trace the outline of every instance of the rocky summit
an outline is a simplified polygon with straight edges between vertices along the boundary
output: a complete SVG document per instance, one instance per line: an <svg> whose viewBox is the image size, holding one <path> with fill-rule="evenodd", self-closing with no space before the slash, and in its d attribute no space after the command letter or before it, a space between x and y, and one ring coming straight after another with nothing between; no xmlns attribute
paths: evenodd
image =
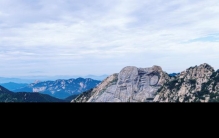
<svg viewBox="0 0 219 138"><path fill-rule="evenodd" d="M214 70L211 66L205 63L198 66L191 67L180 73L179 75L172 78L160 88L157 92L157 94L153 101L156 102L215 102L219 101L219 70L215 71Z"/></svg>
<svg viewBox="0 0 219 138"><path fill-rule="evenodd" d="M213 67L206 63L202 63L204 64L194 66L187 69L179 73L172 75L162 71L161 67L157 66L146 68L139 68L132 66L128 66L124 68L118 73L112 75L108 77L103 81L96 87L85 92L76 97L72 102L219 102L219 70L215 71Z"/></svg>
<svg viewBox="0 0 219 138"><path fill-rule="evenodd" d="M80 95L73 100L71 101L74 102L152 102L157 93L157 90L167 82L170 78L166 72L162 71L161 67L157 66L155 66L147 68L139 68L132 66L127 66L121 70L119 74L114 74L108 77L104 80L95 88L85 92Z"/></svg>

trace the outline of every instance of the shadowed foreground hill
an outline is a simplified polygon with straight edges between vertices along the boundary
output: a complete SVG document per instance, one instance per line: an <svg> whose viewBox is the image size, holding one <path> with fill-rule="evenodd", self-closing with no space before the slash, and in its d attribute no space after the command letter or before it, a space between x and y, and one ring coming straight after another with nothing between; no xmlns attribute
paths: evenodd
<svg viewBox="0 0 219 138"><path fill-rule="evenodd" d="M0 83L1 86L11 91L15 91L13 90L19 89L28 85L27 83L19 83L10 82L6 83Z"/></svg>
<svg viewBox="0 0 219 138"><path fill-rule="evenodd" d="M53 97L46 94L35 93L23 92L19 92L15 93L8 90L1 86L0 87L0 102L66 102L66 101L59 99Z"/></svg>

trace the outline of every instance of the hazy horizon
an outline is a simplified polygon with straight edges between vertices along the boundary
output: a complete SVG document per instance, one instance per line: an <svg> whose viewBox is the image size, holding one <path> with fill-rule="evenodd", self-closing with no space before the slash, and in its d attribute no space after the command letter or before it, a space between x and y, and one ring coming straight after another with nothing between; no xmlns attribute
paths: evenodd
<svg viewBox="0 0 219 138"><path fill-rule="evenodd" d="M178 73L188 68L188 67L207 63L215 69L219 69L219 64L217 64L219 57L219 17L219 2L215 0L210 1L198 0L188 1L190 0L171 0L167 1L161 0L146 1L138 0L82 0L36 0L32 1L26 0L0 0L0 77L37 76L85 76L90 74L98 76L106 74L110 75L114 73L118 73L124 66L133 66L145 68L155 65L161 66L164 72L171 73Z"/></svg>

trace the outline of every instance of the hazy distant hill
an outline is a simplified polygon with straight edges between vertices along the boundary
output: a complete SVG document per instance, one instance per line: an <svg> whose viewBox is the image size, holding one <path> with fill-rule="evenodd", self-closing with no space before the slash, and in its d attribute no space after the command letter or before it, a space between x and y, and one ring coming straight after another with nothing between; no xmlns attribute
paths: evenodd
<svg viewBox="0 0 219 138"><path fill-rule="evenodd" d="M40 82L40 81L33 83L32 83L25 87L18 89L14 90L14 92L34 92L48 94L52 96L57 98L64 99L72 95L77 95L83 92L92 88L96 87L101 81L88 78L78 78L76 79L63 80L61 79L54 81L46 81Z"/></svg>
<svg viewBox="0 0 219 138"><path fill-rule="evenodd" d="M55 98L49 95L38 93L19 92L17 93L12 92L1 86L0 87L0 102L67 102L64 100L60 100L62 99Z"/></svg>
<svg viewBox="0 0 219 138"><path fill-rule="evenodd" d="M0 77L0 83L7 83L11 82L18 83L30 83L34 82L34 79L28 79L14 78L10 78Z"/></svg>
<svg viewBox="0 0 219 138"><path fill-rule="evenodd" d="M96 75L88 75L83 77L84 78L90 78L96 80L100 80L101 81L108 77L108 75L94 76Z"/></svg>
<svg viewBox="0 0 219 138"><path fill-rule="evenodd" d="M172 73L168 74L171 78L172 77L179 75L181 73Z"/></svg>
<svg viewBox="0 0 219 138"><path fill-rule="evenodd" d="M7 83L12 82L21 84L19 83L32 83L36 80L45 81L54 81L60 79L78 78L90 78L92 79L101 81L105 79L108 75L102 75L98 76L94 75L78 76L69 76L71 75L67 76L63 76L59 75L60 76L26 76L14 78L0 77L0 84L3 83Z"/></svg>
<svg viewBox="0 0 219 138"><path fill-rule="evenodd" d="M29 85L26 83L19 83L9 82L7 83L0 83L0 85L11 91L18 89L20 89Z"/></svg>

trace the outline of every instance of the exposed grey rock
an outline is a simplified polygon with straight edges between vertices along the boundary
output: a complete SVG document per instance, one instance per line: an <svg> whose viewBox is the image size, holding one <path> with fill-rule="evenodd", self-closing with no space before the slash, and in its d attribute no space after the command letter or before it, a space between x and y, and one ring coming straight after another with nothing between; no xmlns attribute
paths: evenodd
<svg viewBox="0 0 219 138"><path fill-rule="evenodd" d="M114 74L110 76L94 89L84 93L79 96L71 102L219 102L219 70L216 71L209 65L205 63L198 66L191 67L180 73L176 75L169 75L163 71L159 66L155 66L148 68L139 68L132 66L128 66L122 69L119 74Z"/></svg>
<svg viewBox="0 0 219 138"><path fill-rule="evenodd" d="M166 73L162 71L161 67L157 66L155 66L148 68L139 68L132 66L128 66L124 68L123 68L118 75L114 74L105 79L102 83L90 92L91 93L89 99L81 95L72 101L73 102L151 102L154 98L156 94L156 92L169 78L170 77ZM82 100L82 99L86 99L87 100Z"/></svg>
<svg viewBox="0 0 219 138"><path fill-rule="evenodd" d="M182 72L175 78L171 80L167 83L163 85L163 87L159 90L157 95L156 96L153 101L156 102L202 102L217 101L217 95L219 95L218 85L219 77L219 71L215 72L213 68L209 65L205 63L198 66L192 67L191 67ZM173 98L167 93L171 93L171 95L176 98Z"/></svg>
<svg viewBox="0 0 219 138"><path fill-rule="evenodd" d="M111 75L102 81L98 86L93 89L87 90L89 91L84 92L70 102L91 102L98 101L96 100L104 93L105 90L109 91L113 90L113 86L115 86L118 79L118 74L116 73L112 75ZM107 98L107 97L107 95L105 99L107 99L111 98L110 97L110 93L108 96L109 98ZM103 102L100 100L98 100L100 102Z"/></svg>

